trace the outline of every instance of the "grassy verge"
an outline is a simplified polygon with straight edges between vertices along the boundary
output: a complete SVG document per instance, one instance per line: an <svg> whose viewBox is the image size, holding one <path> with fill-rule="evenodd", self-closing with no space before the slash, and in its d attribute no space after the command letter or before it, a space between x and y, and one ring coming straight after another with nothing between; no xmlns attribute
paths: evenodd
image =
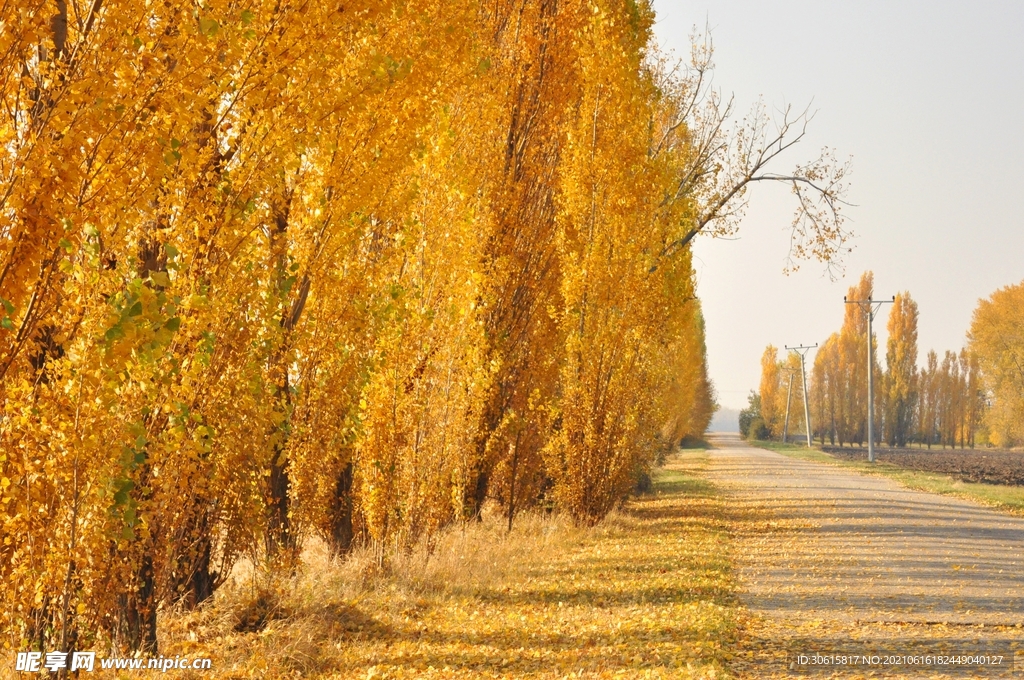
<svg viewBox="0 0 1024 680"><path fill-rule="evenodd" d="M1024 487L964 482L943 474L905 469L885 462L850 461L836 457L815 448L809 449L805 446L761 441L752 443L759 447L798 459L832 464L864 473L880 475L890 478L909 488L973 500L1016 515L1024 515Z"/></svg>
<svg viewBox="0 0 1024 680"><path fill-rule="evenodd" d="M423 549L393 560L389 574L375 572L370 554L357 553L342 562L331 559L321 545L309 545L296 576L269 581L243 572L218 592L212 605L199 612L168 617L161 636L162 654L212 657L217 677L446 678L562 678L574 673L584 677L723 677L736 627L735 589L729 559L729 530L724 505L712 486L695 476L707 460L704 451L687 450L672 457L654 475L654 492L633 500L597 527L582 530L556 516L522 516L511 534L504 533L500 517L458 527L441 537L430 552Z"/></svg>

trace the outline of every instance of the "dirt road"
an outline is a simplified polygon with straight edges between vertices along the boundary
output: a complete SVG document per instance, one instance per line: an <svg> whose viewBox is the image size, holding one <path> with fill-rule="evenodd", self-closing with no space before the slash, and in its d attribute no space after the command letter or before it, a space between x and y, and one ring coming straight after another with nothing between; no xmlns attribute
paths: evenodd
<svg viewBox="0 0 1024 680"><path fill-rule="evenodd" d="M747 445L735 435L714 435L709 478L732 496L739 517L760 518L746 529L741 518L737 547L743 602L752 614L753 647L775 648L772 657L777 664L784 650L793 653L808 636L831 640L886 639L897 647L908 639L974 640L1021 639L1024 620L1024 518L1012 517L960 499L909 490L885 478L862 475L829 465L800 461Z"/></svg>

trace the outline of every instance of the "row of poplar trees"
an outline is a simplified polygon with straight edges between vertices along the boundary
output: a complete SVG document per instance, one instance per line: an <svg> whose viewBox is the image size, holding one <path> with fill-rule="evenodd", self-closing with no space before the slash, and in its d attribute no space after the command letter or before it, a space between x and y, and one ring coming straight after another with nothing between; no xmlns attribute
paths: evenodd
<svg viewBox="0 0 1024 680"><path fill-rule="evenodd" d="M7 648L71 651L99 646L155 651L157 612L171 603L190 608L208 599L240 557L289 562L305 536L320 535L340 554L359 542L386 553L409 546L492 504L511 528L516 513L542 501L584 524L596 523L620 501L666 443L704 432L715 407L688 243L734 197L718 191L717 147L693 148L695 84L654 57L651 8L644 2L524 0L185 1L33 0L0 4L0 633Z"/></svg>
<svg viewBox="0 0 1024 680"><path fill-rule="evenodd" d="M1024 371L1024 283L1000 289L976 308L965 347L958 352L946 351L941 358L934 350L928 352L921 367L918 363L918 305L907 292L896 295L888 317L884 370L874 361L876 442L902 447L914 443L923 446L973 447L978 443L1008 446L1024 443ZM864 444L867 439L867 320L863 308L847 304L842 330L831 335L818 350L810 376L809 402L813 436L825 444ZM791 354L780 362L776 348L769 346L763 355L759 413L770 435L782 436L787 376L799 372L799 357ZM872 297L874 279L869 271L849 291L848 300L865 300ZM793 422L803 427L802 403L794 401ZM803 398L798 378L794 384L794 400ZM878 357L877 344L872 355Z"/></svg>
<svg viewBox="0 0 1024 680"><path fill-rule="evenodd" d="M966 349L959 352L946 351L941 364L934 350L928 352L924 367L918 368L918 306L907 291L896 295L889 311L886 328L888 335L884 352L885 370L880 368L877 341L872 337L875 385L875 441L901 447L909 444L973 447L981 420L984 402L977 363ZM818 350L811 375L810 400L813 435L823 443L861 445L867 441L868 394L867 387L867 314L859 304L847 304L842 329L828 337ZM873 274L867 271L848 292L847 300L866 300L873 297Z"/></svg>

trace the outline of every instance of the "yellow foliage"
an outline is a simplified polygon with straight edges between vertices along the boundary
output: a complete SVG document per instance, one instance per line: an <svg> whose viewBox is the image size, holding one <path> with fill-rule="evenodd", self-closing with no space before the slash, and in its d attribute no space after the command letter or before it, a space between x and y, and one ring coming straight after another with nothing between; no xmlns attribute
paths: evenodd
<svg viewBox="0 0 1024 680"><path fill-rule="evenodd" d="M985 411L977 358L970 351L946 352L941 364L934 350L927 353L925 367L916 367L918 308L908 292L895 296L889 316L885 374L874 365L876 434L883 432L890 445L904 446L913 441L926 445L973 446ZM867 404L867 313L861 305L848 304L842 329L828 338L818 351L814 364L810 396L814 433L824 445L827 436L830 444L863 443L866 438ZM848 294L848 300L867 300L872 297L872 273L866 272ZM873 357L878 357L872 336Z"/></svg>
<svg viewBox="0 0 1024 680"><path fill-rule="evenodd" d="M906 292L895 296L887 325L888 337L887 343L885 385L885 423L890 445L905 446L912 430L913 412L917 395L917 336L918 308L916 303Z"/></svg>
<svg viewBox="0 0 1024 680"><path fill-rule="evenodd" d="M992 442L998 446L1018 445L1024 441L1024 345L1024 282L999 289L987 299L981 300L974 313L968 337L970 352L975 356L983 378L984 387L991 398L991 405L985 416Z"/></svg>
<svg viewBox="0 0 1024 680"><path fill-rule="evenodd" d="M689 77L654 55L650 4L359 0L346 3L213 0L198 4L46 1L0 8L0 623L5 646L67 651L74 640L94 640L113 649L154 653L158 618L174 604L190 610L210 598L240 559L268 571L297 569L303 541L319 534L336 555L367 549L383 561L496 504L509 531L523 508L555 506L582 524L594 524L623 502L653 461L684 437L702 435L715 407L688 243L700 232L720 233L769 154L745 143L742 162L729 163L713 97L701 106L710 54L699 55ZM843 172L814 163L799 170L822 186L836 223L798 221L796 244L827 256L846 238L834 211Z"/></svg>
<svg viewBox="0 0 1024 680"><path fill-rule="evenodd" d="M778 358L778 350L770 344L764 351L761 361L761 378L759 391L761 402L761 417L771 436L776 437L782 434L785 403L784 391L781 385L782 374Z"/></svg>
<svg viewBox="0 0 1024 680"><path fill-rule="evenodd" d="M220 678L264 677L401 678L561 678L567 676L693 678L725 677L738 634L734 574L731 568L731 520L726 503L691 474L698 461L673 457L655 476L655 494L635 499L596 528L581 529L559 517L526 512L509 534L502 517L486 514L483 522L440 532L429 546L423 543L394 556L395 571L385 574L371 572L376 556L360 547L344 562L333 560L324 545L312 543L304 551L304 566L297 574L274 584L252 583L244 572L217 594L211 607L167 618L165 655L214 658L214 670Z"/></svg>

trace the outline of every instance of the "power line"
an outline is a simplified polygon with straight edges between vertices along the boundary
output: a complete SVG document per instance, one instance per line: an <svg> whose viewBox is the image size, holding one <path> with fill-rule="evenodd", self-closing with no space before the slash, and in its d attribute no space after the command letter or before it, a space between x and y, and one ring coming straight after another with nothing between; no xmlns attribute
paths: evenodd
<svg viewBox="0 0 1024 680"><path fill-rule="evenodd" d="M867 350L868 364L868 462L875 463L874 444L874 424L873 373L873 355L872 340L873 336L872 325L874 316L883 304L890 304L895 302L895 296L890 300L875 301L870 297L866 300L849 300L844 296L844 304L858 304L862 310L866 310L868 317Z"/></svg>

